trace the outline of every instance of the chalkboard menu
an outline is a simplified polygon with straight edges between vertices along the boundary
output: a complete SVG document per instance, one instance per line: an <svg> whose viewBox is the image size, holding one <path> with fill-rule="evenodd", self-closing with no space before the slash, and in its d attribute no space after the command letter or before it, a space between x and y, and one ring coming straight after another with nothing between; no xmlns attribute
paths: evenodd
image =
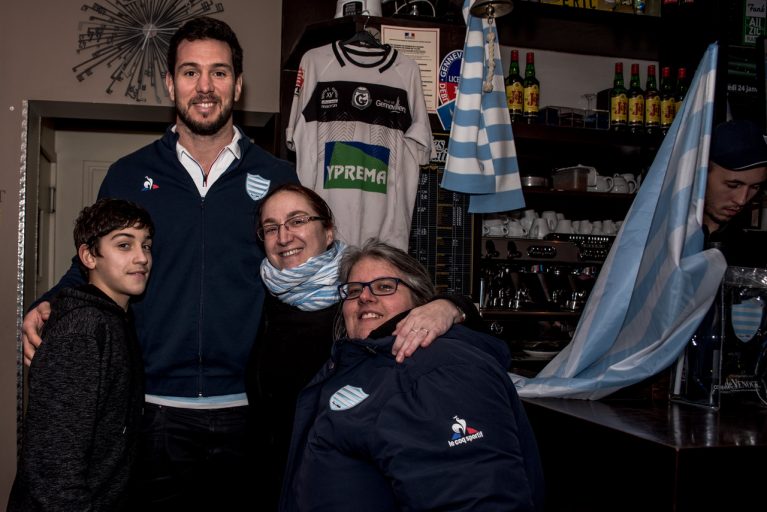
<svg viewBox="0 0 767 512"><path fill-rule="evenodd" d="M442 179L447 151L448 134L434 134L434 142L436 155L429 165L421 167L419 184L413 214L409 244L409 253L423 264L430 274L439 294L456 294L471 295L472 277L472 256L474 221L472 214L468 213L469 195L442 189L439 185Z"/></svg>

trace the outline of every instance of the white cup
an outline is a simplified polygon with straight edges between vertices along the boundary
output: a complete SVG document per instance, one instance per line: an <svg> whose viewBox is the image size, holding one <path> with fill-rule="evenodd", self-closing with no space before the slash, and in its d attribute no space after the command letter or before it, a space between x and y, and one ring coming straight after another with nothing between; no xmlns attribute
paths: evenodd
<svg viewBox="0 0 767 512"><path fill-rule="evenodd" d="M602 221L602 228L605 235L614 235L616 234L618 229L616 225L613 221L609 219L606 219Z"/></svg>
<svg viewBox="0 0 767 512"><path fill-rule="evenodd" d="M585 167L588 169L587 182L587 187L592 187L596 186L597 178L599 175L596 169L592 167Z"/></svg>
<svg viewBox="0 0 767 512"><path fill-rule="evenodd" d="M525 237L528 231L525 229L520 221L515 219L511 219L507 227L508 231L506 237Z"/></svg>
<svg viewBox="0 0 767 512"><path fill-rule="evenodd" d="M556 233L567 234L573 234L574 232L571 220L563 218L558 220L555 230Z"/></svg>
<svg viewBox="0 0 767 512"><path fill-rule="evenodd" d="M604 235L603 226L602 221L597 220L592 223L592 229L591 234L596 235Z"/></svg>
<svg viewBox="0 0 767 512"><path fill-rule="evenodd" d="M550 231L554 231L557 223L557 217L555 211L543 211L541 214L541 218L546 220Z"/></svg>
<svg viewBox="0 0 767 512"><path fill-rule="evenodd" d="M637 190L638 186L638 181L634 175L630 173L622 173L621 175L626 181L629 187L630 193L634 193Z"/></svg>
<svg viewBox="0 0 767 512"><path fill-rule="evenodd" d="M538 215L536 211L531 209L528 209L523 212L523 216L520 220L523 227L529 232L535 219L537 219Z"/></svg>
<svg viewBox="0 0 767 512"><path fill-rule="evenodd" d="M506 225L500 224L497 225L483 226L483 234L487 236L503 237L507 236L509 231Z"/></svg>
<svg viewBox="0 0 767 512"><path fill-rule="evenodd" d="M548 223L545 219L541 218L537 218L533 223L531 228L529 232L530 234L530 238L541 239L550 233Z"/></svg>
<svg viewBox="0 0 767 512"><path fill-rule="evenodd" d="M593 229L593 227L592 223L588 220L581 220L579 224L578 234L591 234Z"/></svg>
<svg viewBox="0 0 767 512"><path fill-rule="evenodd" d="M612 177L606 176L598 176L595 187L590 190L600 192L610 192L614 185L614 181Z"/></svg>

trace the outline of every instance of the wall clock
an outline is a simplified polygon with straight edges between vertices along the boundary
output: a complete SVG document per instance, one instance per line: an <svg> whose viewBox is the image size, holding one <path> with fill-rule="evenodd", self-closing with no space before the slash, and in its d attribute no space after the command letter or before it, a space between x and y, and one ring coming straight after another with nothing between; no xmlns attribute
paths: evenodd
<svg viewBox="0 0 767 512"><path fill-rule="evenodd" d="M81 7L82 11L91 13L87 21L80 21L77 54L87 54L87 59L72 68L79 82L91 76L96 68L103 66L112 70L106 92L111 95L117 89L125 88L124 95L138 102L147 102L147 94L153 91L156 104L166 95L163 84L168 43L174 32L187 21L195 17L223 12L223 4L206 0L106 0Z"/></svg>

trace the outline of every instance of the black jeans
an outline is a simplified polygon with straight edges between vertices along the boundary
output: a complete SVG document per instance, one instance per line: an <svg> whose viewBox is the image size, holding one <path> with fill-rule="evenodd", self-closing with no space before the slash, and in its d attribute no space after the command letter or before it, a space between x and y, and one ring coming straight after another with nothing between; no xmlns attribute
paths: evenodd
<svg viewBox="0 0 767 512"><path fill-rule="evenodd" d="M191 511L198 510L256 510L260 508L251 492L256 476L256 461L251 459L248 443L248 406L220 409L187 409L145 404L137 471L138 485L135 510Z"/></svg>

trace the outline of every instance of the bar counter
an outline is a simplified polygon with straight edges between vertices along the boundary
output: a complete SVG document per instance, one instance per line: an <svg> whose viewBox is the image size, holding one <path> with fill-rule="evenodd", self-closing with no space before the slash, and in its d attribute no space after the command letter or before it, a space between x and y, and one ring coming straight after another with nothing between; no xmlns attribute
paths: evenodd
<svg viewBox="0 0 767 512"><path fill-rule="evenodd" d="M546 481L547 511L692 511L701 512L711 510L723 511L767 510L767 409L726 404L718 411L666 401L630 400L607 399L597 401L547 398L522 399L538 440Z"/></svg>

